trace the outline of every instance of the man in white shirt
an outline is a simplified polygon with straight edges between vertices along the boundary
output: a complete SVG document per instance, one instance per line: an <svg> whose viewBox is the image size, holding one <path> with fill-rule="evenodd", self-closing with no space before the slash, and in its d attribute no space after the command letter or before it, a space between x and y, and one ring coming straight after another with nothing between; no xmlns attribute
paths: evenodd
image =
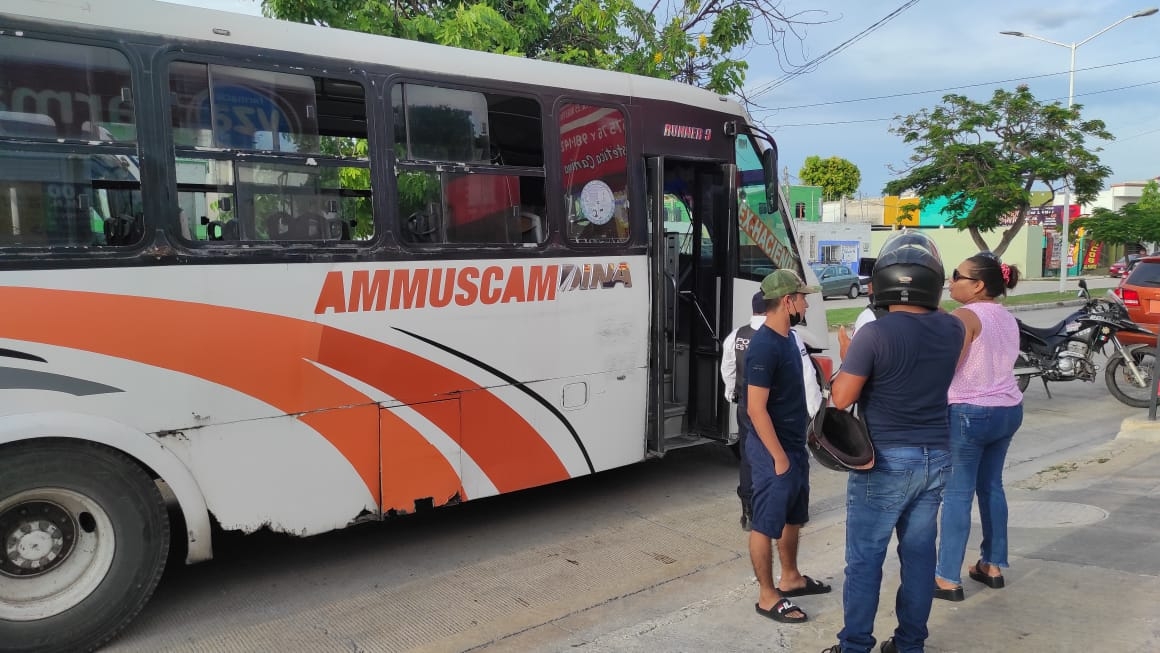
<svg viewBox="0 0 1160 653"><path fill-rule="evenodd" d="M730 333L723 342L723 352L720 370L724 383L726 399L737 405L736 418L738 426L739 466L739 484L737 491L742 506L741 527L748 532L750 528L752 485L749 463L744 455L746 437L752 430L745 403L747 385L744 378L745 358L751 336L764 323L766 315L766 302L760 289L752 298L752 315L748 324L739 327ZM803 375L807 409L811 417L818 411L823 400L816 370L802 339L797 333L791 330L792 337L802 357ZM790 317L792 323L802 323L805 315L795 315Z"/></svg>
<svg viewBox="0 0 1160 653"><path fill-rule="evenodd" d="M851 331L848 334L844 326L839 327L838 335L839 347L839 354L840 358L844 359L848 347L851 340L862 327L876 320L879 311L874 308L873 299L873 291L872 284L868 284L869 292L868 294L869 304L857 317Z"/></svg>

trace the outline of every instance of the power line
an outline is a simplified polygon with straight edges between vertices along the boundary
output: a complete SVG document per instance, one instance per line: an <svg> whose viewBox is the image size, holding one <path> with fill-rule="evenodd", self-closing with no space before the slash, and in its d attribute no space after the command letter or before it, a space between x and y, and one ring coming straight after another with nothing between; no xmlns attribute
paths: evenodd
<svg viewBox="0 0 1160 653"><path fill-rule="evenodd" d="M772 90L801 75L816 70L818 66L879 28L902 13L907 9L916 4L920 0L909 0L883 18L877 21L837 46L793 71L758 88L748 97L752 100Z"/></svg>
<svg viewBox="0 0 1160 653"><path fill-rule="evenodd" d="M893 116L888 118L880 118L823 122L797 123L787 123L779 124L774 128L787 127L824 126L890 121L894 120ZM1120 91L1151 85L1160 84L1160 80L1155 80L1146 82L1119 87L1086 92L1075 94L1075 97L1080 97ZM1063 97L1047 99L1046 102L1061 101L1067 98ZM1130 138L1133 138L1145 134L1138 134Z"/></svg>
<svg viewBox="0 0 1160 653"><path fill-rule="evenodd" d="M863 102L935 93L942 93L950 91L1011 83L1068 74L1068 71L1063 71L1008 79L996 81L968 84L942 88L897 93L870 97L849 99L780 107L774 107L764 110L768 111L787 110ZM1076 69L1076 72L1081 72L1159 59L1160 55Z"/></svg>
<svg viewBox="0 0 1160 653"><path fill-rule="evenodd" d="M1116 139L1115 141L1104 146L1105 148L1112 147L1118 144L1133 140L1137 138L1155 133L1160 132L1160 128L1156 128L1141 132L1125 137Z"/></svg>
<svg viewBox="0 0 1160 653"><path fill-rule="evenodd" d="M842 121L821 122L807 123L780 123L773 129L784 127L824 126L877 122L890 121L895 118L876 118L872 119L866 119Z"/></svg>

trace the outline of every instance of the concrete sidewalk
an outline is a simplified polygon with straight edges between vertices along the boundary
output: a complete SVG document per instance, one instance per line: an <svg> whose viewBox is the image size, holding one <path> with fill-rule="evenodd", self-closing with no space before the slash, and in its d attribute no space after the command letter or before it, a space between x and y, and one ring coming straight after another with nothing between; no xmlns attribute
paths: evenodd
<svg viewBox="0 0 1160 653"><path fill-rule="evenodd" d="M1160 651L1160 430L1160 424L1132 416L1113 441L1026 478L1008 482L1011 552L1006 589L992 590L963 576L967 599L959 604L935 600L926 650L933 653L1011 651ZM811 619L802 625L779 625L755 614L756 582L737 583L738 578L752 578L747 557L739 558L613 602L606 608L622 615L637 605L683 599L683 607L657 618L608 632L607 623L616 619L599 608L556 621L551 646L530 632L487 650L540 650L610 652L820 651L834 643L842 624L841 592L844 542L844 510L835 510L827 520L811 523L803 533L800 558L801 571L833 584L833 593L797 599ZM880 641L890 636L896 623L892 609L899 580L897 559L892 547L886 561L875 634ZM976 513L964 568L976 560L980 531ZM569 646L560 647L560 631L568 632ZM719 588L713 595L697 596L707 587Z"/></svg>

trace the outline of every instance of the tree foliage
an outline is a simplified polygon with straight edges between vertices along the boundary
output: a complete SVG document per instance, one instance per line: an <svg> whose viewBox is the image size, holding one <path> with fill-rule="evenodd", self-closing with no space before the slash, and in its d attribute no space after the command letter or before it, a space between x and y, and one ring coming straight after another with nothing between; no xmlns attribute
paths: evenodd
<svg viewBox="0 0 1160 653"><path fill-rule="evenodd" d="M1155 181L1151 181L1145 188L1138 201L1127 205L1116 211L1100 208L1095 209L1091 215L1080 220L1078 226L1084 229L1085 236L1096 242L1131 245L1138 243L1160 243L1160 188Z"/></svg>
<svg viewBox="0 0 1160 653"><path fill-rule="evenodd" d="M1014 92L997 89L988 103L979 103L961 95L946 95L937 107L897 119L891 131L915 148L908 167L901 172L901 177L886 184L885 193L895 195L914 190L921 198L923 205L944 196L953 226L969 231L977 247L1001 254L1025 223L1034 186L1043 185L1057 195L1068 183L1072 189L1071 201L1080 204L1093 201L1111 170L1099 162L1098 147L1091 146L1089 139L1111 140L1103 121L1082 119L1080 104L1068 109L1058 103L1044 104L1035 99L1026 86L1019 86ZM1003 231L998 245L990 249L981 234L999 229L1005 216L1016 215L1012 225Z"/></svg>
<svg viewBox="0 0 1160 653"><path fill-rule="evenodd" d="M823 159L817 155L807 157L799 173L799 177L803 183L813 186L818 186L822 188L823 199L827 201L834 201L845 197L852 198L860 185L861 175L859 168L851 162L843 158L833 156Z"/></svg>
<svg viewBox="0 0 1160 653"><path fill-rule="evenodd" d="M799 27L820 22L826 13L818 10L786 11L781 0L680 0L661 6L660 0L647 8L625 0L262 0L263 12L269 17L478 50L555 61L676 80L722 93L740 93L747 68L745 55L754 46L769 46L773 52L762 50L765 56L775 55L783 70L795 69L785 45L800 38Z"/></svg>
<svg viewBox="0 0 1160 653"><path fill-rule="evenodd" d="M1160 211L1160 184L1154 179L1147 182L1142 190L1140 199L1135 204L1141 208L1153 211Z"/></svg>
<svg viewBox="0 0 1160 653"><path fill-rule="evenodd" d="M1148 226L1142 221L1134 220L1135 209L1124 210L1130 207L1115 212L1105 208L1096 208L1091 215L1080 220L1075 223L1076 229L1083 227L1085 236L1095 242L1110 244L1119 244L1128 245L1148 240L1145 236Z"/></svg>

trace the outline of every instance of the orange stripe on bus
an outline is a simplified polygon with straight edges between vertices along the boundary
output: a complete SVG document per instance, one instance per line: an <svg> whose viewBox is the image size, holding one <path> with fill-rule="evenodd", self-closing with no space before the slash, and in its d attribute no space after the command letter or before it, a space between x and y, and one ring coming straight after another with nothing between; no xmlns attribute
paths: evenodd
<svg viewBox="0 0 1160 653"><path fill-rule="evenodd" d="M319 349L319 362L371 385L407 404L448 433L460 432L458 420L462 420L461 447L480 467L500 492L507 492L549 483L569 478L569 473L555 452L526 420L495 395L465 377L410 352L341 330L326 328ZM427 402L455 397L460 399L461 417L434 408Z"/></svg>
<svg viewBox="0 0 1160 653"><path fill-rule="evenodd" d="M343 406L368 405L377 410L373 400L312 365L307 359L317 346L321 325L238 309L183 302L95 293L0 286L0 304L7 308L0 324L0 336L15 339L78 349L138 362L195 376L242 392L290 414ZM351 463L377 501L380 497L377 419L372 412L363 420L357 413L341 418L322 417L317 413L303 421L326 425L322 434ZM412 429L410 437L423 442L427 441Z"/></svg>
<svg viewBox="0 0 1160 653"><path fill-rule="evenodd" d="M448 434L461 434L461 445L501 493L566 479L570 476L556 454L528 422L496 396L466 378L409 352L357 335L310 322L246 310L197 303L99 293L0 286L0 304L9 307L0 325L0 336L90 351L185 373L238 390L290 414L317 412L300 418L315 427L350 461L374 497L381 498L380 463L383 457L405 460L404 450L421 460L438 454L422 434L400 420L393 422L389 446L402 449L380 456L378 439L366 436L377 431L356 411L345 417L322 417L329 409L372 404L372 400L311 364L310 359L362 381L410 405ZM408 478L429 473L442 480L436 486L447 486L446 470L420 464ZM458 397L463 411L463 429L457 411L442 410L429 402ZM421 496L408 491L411 500Z"/></svg>
<svg viewBox="0 0 1160 653"><path fill-rule="evenodd" d="M412 438L396 436L411 428L404 420L389 409L379 410L380 430L383 435L382 484L382 512L387 513L393 510L404 513L416 511L416 499L431 497L434 506L443 505L453 501L458 495L459 501L467 499L458 473L441 453L424 440L427 446L422 446ZM429 407L430 411L445 411L458 417L458 406L456 401L445 401ZM460 440L457 426L454 431L446 432L455 441Z"/></svg>

